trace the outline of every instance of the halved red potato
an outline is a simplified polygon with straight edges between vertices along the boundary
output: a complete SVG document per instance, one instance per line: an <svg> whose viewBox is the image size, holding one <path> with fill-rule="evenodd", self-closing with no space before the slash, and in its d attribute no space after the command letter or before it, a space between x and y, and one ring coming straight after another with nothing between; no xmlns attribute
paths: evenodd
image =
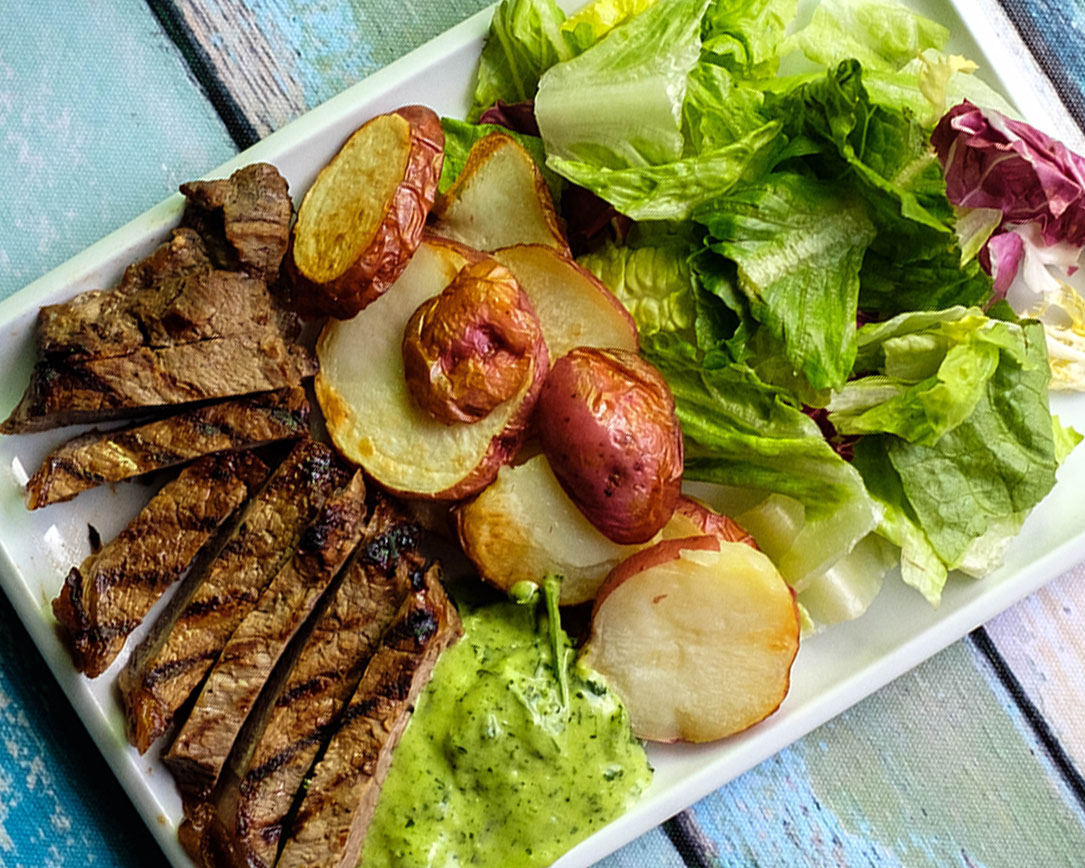
<svg viewBox="0 0 1085 868"><path fill-rule="evenodd" d="M327 314L349 319L389 288L403 271L420 242L424 227L435 197L444 157L444 135L437 114L423 106L411 105L373 118L356 131L321 171L300 204L287 259L290 306L305 315Z"/></svg>
<svg viewBox="0 0 1085 868"><path fill-rule="evenodd" d="M670 519L682 488L683 442L671 391L660 373L639 355L624 350L577 347L555 362L543 386L536 406L535 424L541 447L563 489L597 529L614 542L625 544L644 543L653 537Z"/></svg>
<svg viewBox="0 0 1085 868"><path fill-rule="evenodd" d="M606 576L625 559L646 546L616 544L603 535L584 516L563 491L544 456L535 455L522 462L501 468L496 479L473 499L454 509L456 527L462 548L485 581L507 592L520 582L539 582L550 573L562 576L560 604L566 606L592 601ZM716 533L724 540L753 540L736 523L691 499L680 497L672 518L648 544L665 539Z"/></svg>
<svg viewBox="0 0 1085 868"><path fill-rule="evenodd" d="M493 251L493 257L510 269L531 301L541 324L552 362L579 346L618 348L637 353L639 340L635 323L626 309L607 287L588 271L552 248L536 244L522 244Z"/></svg>
<svg viewBox="0 0 1085 868"><path fill-rule="evenodd" d="M569 245L548 188L531 155L512 137L500 132L493 132L479 140L470 151L465 167L447 192L439 198L433 210L434 230L437 234L454 239L480 250L491 251L516 244L542 244L569 255Z"/></svg>
<svg viewBox="0 0 1085 868"><path fill-rule="evenodd" d="M613 570L600 589L593 612L590 636L581 655L586 664L604 675L626 705L636 736L655 741L709 742L742 731L776 711L789 689L791 667L798 650L800 625L793 594L767 556L748 545L702 536L685 539L667 540L636 553Z"/></svg>
<svg viewBox="0 0 1085 868"><path fill-rule="evenodd" d="M485 487L520 447L545 370L545 354L533 356L532 368L515 393L475 423L448 424L433 417L413 399L405 376L402 348L405 327L421 304L441 293L467 266L485 259L483 254L446 239L426 237L394 287L351 320L329 320L316 343L320 369L315 379L315 390L332 441L344 456L362 467L375 481L389 491L411 498L457 500Z"/></svg>

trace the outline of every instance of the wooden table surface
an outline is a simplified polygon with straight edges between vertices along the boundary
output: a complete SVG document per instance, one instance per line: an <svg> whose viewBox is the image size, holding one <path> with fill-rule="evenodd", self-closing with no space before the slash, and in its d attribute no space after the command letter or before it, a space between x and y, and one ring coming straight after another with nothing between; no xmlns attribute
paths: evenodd
<svg viewBox="0 0 1085 868"><path fill-rule="evenodd" d="M607 859L605 866L963 866L967 868L1079 868L1085 860L1085 564L1072 571L838 718ZM6 296L271 131L488 4L484 0L0 0L0 297ZM5 598L0 594L0 868L158 865L163 858L59 691ZM1080 0L981 0L1005 20L1006 36L1032 55L1072 119L1085 121L1085 4Z"/></svg>

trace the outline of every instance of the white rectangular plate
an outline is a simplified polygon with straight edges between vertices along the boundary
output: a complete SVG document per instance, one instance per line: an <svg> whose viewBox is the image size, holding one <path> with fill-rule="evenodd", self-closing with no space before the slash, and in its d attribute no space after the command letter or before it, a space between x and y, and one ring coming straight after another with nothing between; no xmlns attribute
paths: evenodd
<svg viewBox="0 0 1085 868"><path fill-rule="evenodd" d="M650 746L649 753L657 775L641 804L563 857L556 865L566 868L589 865L765 759L967 633L1085 557L1085 448L1078 450L1060 470L1057 488L1033 513L999 571L980 582L952 578L939 608L933 611L918 594L891 578L866 616L804 642L795 667L790 695L774 717L741 735L712 745ZM100 489L33 514L24 508L23 483L49 450L74 433L66 430L0 438L0 582L73 705L174 867L192 868L175 837L182 810L178 793L154 750L142 757L126 743L114 682L125 655L94 682L77 674L58 638L49 605L69 568L88 554L88 522L109 540L149 497L150 488L136 483ZM297 197L354 129L374 114L413 102L428 104L442 114L463 117L490 11L483 12L309 113L207 175L220 178L244 164L263 159L279 167ZM62 301L81 291L111 286L126 265L156 247L179 217L183 199L177 194L0 304L0 412L5 416L16 403L28 379L33 357L32 327L39 305ZM951 28L954 49L980 61L988 82L1005 92L1035 124L1051 127L1052 118L1026 84L1031 80L1009 51L1000 50L978 8L939 0L916 0L915 7ZM1064 421L1085 431L1085 395L1057 395L1051 405ZM129 648L141 639L157 608L129 640Z"/></svg>

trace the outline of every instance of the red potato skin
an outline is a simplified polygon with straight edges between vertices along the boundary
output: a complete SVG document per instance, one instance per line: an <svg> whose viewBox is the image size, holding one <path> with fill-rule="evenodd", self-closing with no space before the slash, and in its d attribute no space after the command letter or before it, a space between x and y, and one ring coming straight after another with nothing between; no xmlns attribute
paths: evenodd
<svg viewBox="0 0 1085 868"><path fill-rule="evenodd" d="M714 536L725 542L740 542L749 545L756 550L760 550L753 536L730 517L716 512L696 499L683 494L676 505L675 512L687 517L697 528L705 534Z"/></svg>
<svg viewBox="0 0 1085 868"><path fill-rule="evenodd" d="M504 431L492 440L486 454L473 471L453 486L439 492L425 493L401 490L381 484L378 480L367 477L375 485L391 495L406 499L429 501L459 501L478 493L495 479L501 467L514 461L527 437L534 418L534 410L549 369L549 353L545 341L540 341L536 348L532 384L516 414L511 418ZM445 238L427 230L423 235L425 242L450 248L463 256L467 264L475 263L487 258L485 254L454 240ZM333 417L337 412L347 416L347 410L336 408L342 399L333 391L325 387L318 376L315 382L319 405L325 417Z"/></svg>
<svg viewBox="0 0 1085 868"><path fill-rule="evenodd" d="M291 232L291 243L285 261L287 306L305 317L331 316L348 320L385 292L401 274L421 241L429 213L435 200L444 157L444 135L438 115L426 106L408 105L394 111L410 123L411 146L404 177L389 203L387 212L372 240L359 259L333 280L323 283L313 282L301 271L294 258L293 241L298 223Z"/></svg>
<svg viewBox="0 0 1085 868"><path fill-rule="evenodd" d="M536 410L536 423L541 446L562 488L593 525L612 541L625 545L648 542L669 520L680 497L683 462L683 443L672 394L659 372L638 355L621 350L577 347L555 363L541 391Z"/></svg>
<svg viewBox="0 0 1085 868"><path fill-rule="evenodd" d="M679 559L683 550L701 550L720 551L721 539L713 534L676 539L664 540L650 547L635 553L617 565L608 575L600 587L594 602L592 612L593 618L609 594L627 580L647 570L666 562Z"/></svg>
<svg viewBox="0 0 1085 868"><path fill-rule="evenodd" d="M414 400L434 418L449 425L469 424L486 417L497 405L517 394L527 378L549 370L549 355L533 305L510 272L496 261L488 258L467 264L441 294L422 303L405 327L402 348L405 376Z"/></svg>

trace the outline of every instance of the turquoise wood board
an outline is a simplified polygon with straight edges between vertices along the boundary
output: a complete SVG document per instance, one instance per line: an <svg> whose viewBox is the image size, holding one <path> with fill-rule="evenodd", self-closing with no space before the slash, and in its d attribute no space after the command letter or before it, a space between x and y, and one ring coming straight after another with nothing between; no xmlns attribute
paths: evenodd
<svg viewBox="0 0 1085 868"><path fill-rule="evenodd" d="M236 152L239 127L263 135L486 5L486 0L325 3L284 0L220 0L9 3L0 4L0 272L2 298ZM1028 645L1010 662L1027 695L1014 695L973 640L956 645L702 802L680 821L650 832L601 863L608 868L700 866L963 866L967 868L1077 867L1085 862L1085 811L1064 757L1037 733L1035 706L1052 715L1055 733L1082 731L1070 718L1080 708L1085 689L1052 667ZM0 608L0 866L137 866L158 864L161 857L4 600ZM1008 0L1007 7L1046 23L1037 36L1048 47L1085 21L1083 4ZM1028 622L1053 644L1079 630L1085 618L1030 612ZM1066 51L1069 105L1085 73L1076 44ZM240 40L222 24L238 20L249 22ZM241 114L246 124L229 127L222 106ZM999 648L1010 640L993 632Z"/></svg>
<svg viewBox="0 0 1085 868"><path fill-rule="evenodd" d="M102 3L95 0L47 0L41 3L4 0L0 6L0 228L0 297L8 295L174 192L179 184L208 170L237 152L223 124L191 76L179 51L163 32L146 4L135 0Z"/></svg>

